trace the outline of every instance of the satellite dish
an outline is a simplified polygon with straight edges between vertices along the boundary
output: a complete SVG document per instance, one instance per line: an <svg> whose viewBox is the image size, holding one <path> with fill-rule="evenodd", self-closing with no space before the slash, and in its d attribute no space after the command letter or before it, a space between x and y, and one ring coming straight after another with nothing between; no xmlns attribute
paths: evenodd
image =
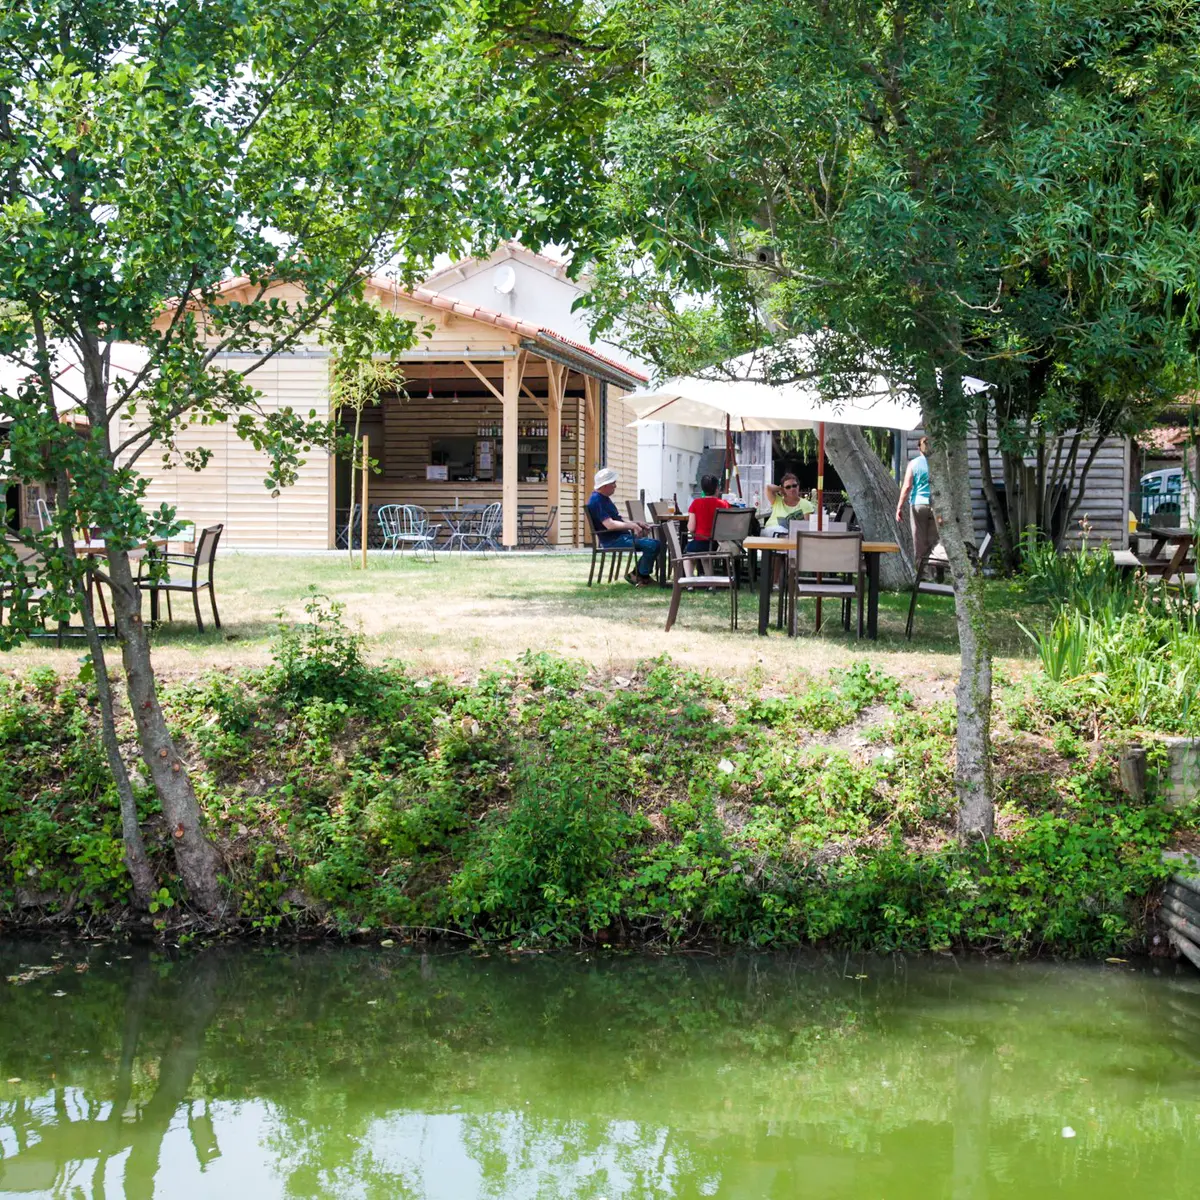
<svg viewBox="0 0 1200 1200"><path fill-rule="evenodd" d="M494 289L497 293L508 294L514 289L517 279L515 269L510 265L503 265L496 273Z"/></svg>

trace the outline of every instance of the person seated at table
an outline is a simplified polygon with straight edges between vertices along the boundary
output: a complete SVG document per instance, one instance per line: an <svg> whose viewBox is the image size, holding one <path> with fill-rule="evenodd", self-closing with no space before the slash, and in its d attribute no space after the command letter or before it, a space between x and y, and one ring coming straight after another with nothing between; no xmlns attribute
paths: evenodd
<svg viewBox="0 0 1200 1200"><path fill-rule="evenodd" d="M697 553L716 550L716 543L711 539L716 511L730 508L729 503L717 495L719 480L715 475L707 474L701 478L701 489L703 494L692 501L688 511L688 539L684 553Z"/></svg>
<svg viewBox="0 0 1200 1200"><path fill-rule="evenodd" d="M648 536L649 526L639 522L623 519L611 498L619 478L617 471L610 467L603 467L594 476L594 490L586 504L589 518L601 546L607 548L636 548L640 553L636 569L625 574L626 581L635 586L646 586L652 582L651 576L659 551L659 540Z"/></svg>
<svg viewBox="0 0 1200 1200"><path fill-rule="evenodd" d="M794 474L789 472L784 475L779 485L768 484L766 488L767 498L771 505L769 517L764 524L764 533L771 534L788 530L790 520L809 515L815 511L815 504L801 494L799 480Z"/></svg>

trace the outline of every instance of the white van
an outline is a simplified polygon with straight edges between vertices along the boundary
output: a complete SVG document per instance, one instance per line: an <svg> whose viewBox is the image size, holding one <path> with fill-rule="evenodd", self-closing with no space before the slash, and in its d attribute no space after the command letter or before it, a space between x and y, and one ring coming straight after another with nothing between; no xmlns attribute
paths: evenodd
<svg viewBox="0 0 1200 1200"><path fill-rule="evenodd" d="M1143 522L1148 521L1150 517L1159 514L1164 517L1170 515L1177 515L1181 512L1182 470L1181 466L1148 473L1142 476L1140 482L1141 504L1141 517Z"/></svg>

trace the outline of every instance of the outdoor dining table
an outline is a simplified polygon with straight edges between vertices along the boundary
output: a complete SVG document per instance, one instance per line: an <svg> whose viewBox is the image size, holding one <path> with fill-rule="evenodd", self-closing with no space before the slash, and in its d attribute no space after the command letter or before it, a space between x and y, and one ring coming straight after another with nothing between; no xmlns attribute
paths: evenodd
<svg viewBox="0 0 1200 1200"><path fill-rule="evenodd" d="M1139 563L1148 574L1161 576L1168 581L1173 577L1181 574L1196 542L1196 535L1191 529L1167 527L1152 529L1149 535L1155 539L1149 556L1142 556ZM1174 550L1170 558L1162 556L1167 543L1174 545Z"/></svg>
<svg viewBox="0 0 1200 1200"><path fill-rule="evenodd" d="M763 536L749 537L743 542L744 549L757 551L764 556L759 575L759 616L758 633L763 636L767 635L770 619L773 584L772 554L794 551L796 547L796 537L784 535L777 537ZM876 641L878 633L878 606L880 575L880 555L899 552L898 544L891 542L863 541L862 551L866 565L867 591L866 637Z"/></svg>
<svg viewBox="0 0 1200 1200"><path fill-rule="evenodd" d="M489 506L485 504L468 504L464 505L447 506L434 509L437 514L448 528L446 544L450 544L455 537L459 537L472 523L478 523L482 515ZM460 538L460 548L462 543Z"/></svg>
<svg viewBox="0 0 1200 1200"><path fill-rule="evenodd" d="M104 538L92 538L88 540L78 540L74 542L74 549L77 557L96 558L106 555L106 544ZM168 539L153 539L148 541L143 546L129 550L129 559L135 562L144 557L152 558L168 547ZM151 588L150 593L150 611L152 627L159 625L160 604L158 590ZM97 589L99 581L95 579L93 573L89 571L91 578L90 586L95 589L100 601L106 624L110 624L102 596Z"/></svg>

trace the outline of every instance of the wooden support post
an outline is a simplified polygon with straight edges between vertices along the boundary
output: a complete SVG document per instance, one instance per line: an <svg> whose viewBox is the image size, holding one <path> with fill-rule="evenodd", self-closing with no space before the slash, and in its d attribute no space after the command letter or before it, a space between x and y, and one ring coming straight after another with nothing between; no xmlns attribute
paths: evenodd
<svg viewBox="0 0 1200 1200"><path fill-rule="evenodd" d="M557 507L561 509L561 430L563 407L563 397L566 369L556 363L548 363L547 416L549 424L547 454L547 512L551 512ZM559 540L559 523L562 514L560 510L551 525L548 538L552 545L557 545Z"/></svg>
<svg viewBox="0 0 1200 1200"><path fill-rule="evenodd" d="M502 514L502 543L509 548L516 548L518 528L518 449L519 407L519 371L516 359L506 359L504 363L503 386L503 399Z"/></svg>
<svg viewBox="0 0 1200 1200"><path fill-rule="evenodd" d="M368 491L369 465L369 438L365 434L362 439L362 488L361 517L361 545L362 567L365 571L367 565L367 547L369 514Z"/></svg>

